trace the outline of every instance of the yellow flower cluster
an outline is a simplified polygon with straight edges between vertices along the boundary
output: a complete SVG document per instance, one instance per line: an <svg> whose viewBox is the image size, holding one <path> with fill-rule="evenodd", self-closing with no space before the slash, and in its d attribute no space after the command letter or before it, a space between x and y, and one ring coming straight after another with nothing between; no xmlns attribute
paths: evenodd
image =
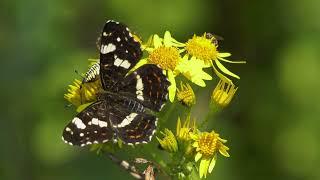
<svg viewBox="0 0 320 180"><path fill-rule="evenodd" d="M204 80L212 80L211 76L202 69L212 67L214 71L221 80L228 83L233 84L231 80L223 74L225 74L239 79L240 77L227 69L220 61L231 63L245 63L245 61L231 61L224 58L231 56L231 53L222 53L217 50L218 46L217 41L214 36L209 38L205 32L203 36L197 36L195 35L185 43L179 42L172 37L169 31L166 31L163 38L160 38L157 34L153 35L147 43L143 47L148 52L148 56L140 61L136 67L136 68L147 63L156 64L163 68L171 84L169 88L169 98L172 103L175 98L177 88L175 78L180 74L181 74L195 84L202 87L206 86Z"/></svg>
<svg viewBox="0 0 320 180"><path fill-rule="evenodd" d="M200 160L199 167L198 169L200 178L206 177L208 173L211 173L216 163L217 158L217 154L219 153L226 157L230 156L228 152L229 148L223 144L228 141L221 138L218 133L213 132L202 132L195 126L195 121L191 122L189 116L182 125L180 118L178 118L176 132L176 136L168 129L161 133L164 137L161 139L157 137L160 144L163 149L173 154L183 154L185 158L192 157L189 161L196 163ZM184 164L188 164L185 161Z"/></svg>

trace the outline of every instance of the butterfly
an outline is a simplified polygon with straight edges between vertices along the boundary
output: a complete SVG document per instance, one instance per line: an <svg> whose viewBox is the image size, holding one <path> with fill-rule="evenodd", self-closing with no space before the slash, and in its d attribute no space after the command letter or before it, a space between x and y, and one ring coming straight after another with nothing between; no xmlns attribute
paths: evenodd
<svg viewBox="0 0 320 180"><path fill-rule="evenodd" d="M139 42L135 40L132 34L127 26L121 23L115 21L109 20L105 24L101 34L100 45L100 62L92 67L92 72L88 73L83 82L87 82L99 76L102 85L103 91L98 94L98 99L75 116L67 125L64 129L62 137L63 141L71 145L84 146L92 144L97 144L119 139L125 143L130 145L149 142L154 134L157 126L157 118L154 112L159 112L163 107L168 98L168 88L171 84L163 73L162 69L153 64L146 64L130 73L130 69L135 66L142 56L141 46Z"/></svg>

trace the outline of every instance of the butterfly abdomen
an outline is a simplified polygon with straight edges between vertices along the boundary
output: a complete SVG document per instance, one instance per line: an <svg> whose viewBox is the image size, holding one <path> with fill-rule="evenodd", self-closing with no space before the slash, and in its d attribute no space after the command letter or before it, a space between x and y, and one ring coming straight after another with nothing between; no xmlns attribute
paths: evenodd
<svg viewBox="0 0 320 180"><path fill-rule="evenodd" d="M85 74L85 78L84 76L82 83L85 83L90 82L96 80L97 76L99 76L100 72L100 62L97 62L93 64Z"/></svg>

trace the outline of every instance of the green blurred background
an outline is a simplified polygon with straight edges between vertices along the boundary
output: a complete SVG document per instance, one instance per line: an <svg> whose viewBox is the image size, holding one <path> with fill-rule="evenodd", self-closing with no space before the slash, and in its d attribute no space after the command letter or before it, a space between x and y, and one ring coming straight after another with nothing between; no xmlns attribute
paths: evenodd
<svg viewBox="0 0 320 180"><path fill-rule="evenodd" d="M144 38L153 33L163 34L164 30L170 30L178 40L184 41L195 33L212 32L225 38L220 44L220 50L233 53L231 60L247 60L247 64L226 66L241 76L241 80L236 82L240 87L236 96L229 107L220 114L211 124L229 143L231 158L219 158L217 165L209 179L241 180L250 179L289 179L293 180L308 179L320 179L320 132L319 118L320 110L319 81L320 71L320 1L314 0L297 1L299 0L229 1L208 0L194 1L189 0L163 1L148 0L143 1L117 0L93 1L47 1L1 0L0 5L1 99L0 154L0 179L52 180L113 179L126 179L131 178L108 159L99 157L85 149L81 150L64 144L60 139L62 129L75 113L73 109L64 107L67 103L63 98L67 85L75 78L79 78L73 70L86 71L88 58L98 58L96 40L105 21L109 19L114 19L125 23ZM208 84L208 90L198 92L200 105L196 109L206 108L210 91L217 81L213 81ZM201 119L200 113L195 110L192 115ZM176 119L172 119L173 127Z"/></svg>

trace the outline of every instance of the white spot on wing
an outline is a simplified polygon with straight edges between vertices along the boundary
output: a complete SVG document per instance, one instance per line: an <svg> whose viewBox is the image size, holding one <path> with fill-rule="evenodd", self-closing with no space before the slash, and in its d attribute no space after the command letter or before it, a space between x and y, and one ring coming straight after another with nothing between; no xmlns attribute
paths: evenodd
<svg viewBox="0 0 320 180"><path fill-rule="evenodd" d="M117 41L120 42L121 40L121 38L119 37L117 37Z"/></svg>
<svg viewBox="0 0 320 180"><path fill-rule="evenodd" d="M104 121L100 121L100 120L96 118L92 118L92 122L91 120L92 124L97 125L99 125L101 127L107 127L108 125L108 123ZM94 131L94 133L97 133L97 131Z"/></svg>
<svg viewBox="0 0 320 180"><path fill-rule="evenodd" d="M107 127L108 125L108 123L104 121L99 121L99 126L102 127Z"/></svg>
<svg viewBox="0 0 320 180"><path fill-rule="evenodd" d="M140 76L141 75L137 75L136 77L137 79L136 90L143 90L143 85L142 80Z"/></svg>
<svg viewBox="0 0 320 180"><path fill-rule="evenodd" d="M86 126L82 121L82 120L77 117L75 117L72 121L72 123L76 125L77 127L77 128L81 129L85 129L86 127Z"/></svg>
<svg viewBox="0 0 320 180"><path fill-rule="evenodd" d="M116 58L114 62L114 65L118 67L119 66L120 66L123 61L122 59L118 58Z"/></svg>
<svg viewBox="0 0 320 180"><path fill-rule="evenodd" d="M138 114L136 113L131 113L130 115L126 116L126 117L121 123L116 126L119 128L124 127L130 124Z"/></svg>
<svg viewBox="0 0 320 180"><path fill-rule="evenodd" d="M92 124L97 125L99 124L99 120L96 118L92 118L92 122L91 120Z"/></svg>
<svg viewBox="0 0 320 180"><path fill-rule="evenodd" d="M80 133L80 137L83 137L85 135L82 133Z"/></svg>
<svg viewBox="0 0 320 180"><path fill-rule="evenodd" d="M126 60L124 60L121 64L120 66L125 67L123 68L128 69L129 68L131 64Z"/></svg>
<svg viewBox="0 0 320 180"><path fill-rule="evenodd" d="M109 33L103 32L103 36L106 36L104 37L109 36L112 34L111 32Z"/></svg>
<svg viewBox="0 0 320 180"><path fill-rule="evenodd" d="M106 54L112 52L116 50L116 46L114 44L110 43L107 45L101 45L101 52L102 54Z"/></svg>
<svg viewBox="0 0 320 180"><path fill-rule="evenodd" d="M143 101L144 100L143 95L143 90L142 92L143 88L143 85L142 80L140 76L141 75L137 75L136 77L137 81L136 88L136 92L137 98Z"/></svg>

